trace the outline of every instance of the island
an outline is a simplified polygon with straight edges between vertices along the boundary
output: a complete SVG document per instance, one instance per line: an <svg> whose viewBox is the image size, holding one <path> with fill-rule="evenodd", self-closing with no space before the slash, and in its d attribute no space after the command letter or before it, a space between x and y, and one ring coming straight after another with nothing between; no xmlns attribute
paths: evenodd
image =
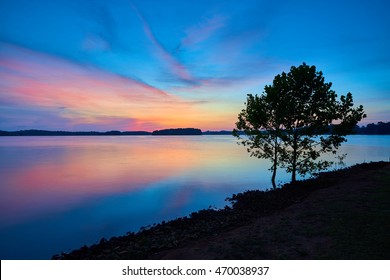
<svg viewBox="0 0 390 280"><path fill-rule="evenodd" d="M201 130L200 129L192 128L180 128L172 129L172 128L170 129L156 130L152 132L152 135L163 136L182 135L201 135L203 134Z"/></svg>

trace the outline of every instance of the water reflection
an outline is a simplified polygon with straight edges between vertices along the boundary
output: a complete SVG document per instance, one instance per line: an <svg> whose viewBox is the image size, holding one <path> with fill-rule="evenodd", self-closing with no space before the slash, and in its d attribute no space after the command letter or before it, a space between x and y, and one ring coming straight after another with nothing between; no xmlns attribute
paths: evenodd
<svg viewBox="0 0 390 280"><path fill-rule="evenodd" d="M20 258L49 258L53 254L96 242L102 237L108 238L114 235L124 234L129 230L136 231L142 226L174 218L210 206L222 207L225 203L224 199L233 193L261 187L270 187L269 161L250 158L243 147L236 144L234 138L229 136L165 137L90 137L0 137L0 174L1 178L0 199L0 255L1 259ZM341 152L348 153L346 160L347 166L357 162L376 160L386 160L390 154L389 137L353 136ZM279 171L278 180L287 181L290 175Z"/></svg>
<svg viewBox="0 0 390 280"><path fill-rule="evenodd" d="M161 145L157 145L143 141L143 145L128 144L123 141L116 143L93 141L97 139L87 139L83 138L80 145L71 144L71 149L66 142L53 145L48 140L32 147L10 147L9 156L3 158L1 166L12 165L3 176L2 199L1 197L2 210L12 214L12 218L7 222L17 222L21 219L37 214L43 211L57 211L85 201L109 194L117 194L135 191L155 182L179 174L184 170L190 169L197 161L192 150L179 145L174 149ZM2 224L5 218L10 218L10 215L2 216ZM17 164L9 163L17 160ZM39 139L30 139L34 142ZM65 140L74 140L69 138Z"/></svg>
<svg viewBox="0 0 390 280"><path fill-rule="evenodd" d="M219 141L205 137L11 137L0 138L0 169L2 181L0 201L1 257L16 258L23 256L30 258L50 257L53 253L98 241L103 236L108 237L118 234L123 234L128 230L136 230L143 225L184 215L201 208L211 205L222 206L225 197L231 194L237 186L237 182L254 184L258 183L261 172L253 172L244 177L240 177L240 158L246 162L251 161L234 142L234 139L223 137ZM30 242L41 244L40 250L31 250ZM28 236L19 236L21 231L27 232ZM14 253L15 249L26 252ZM256 171L262 170L256 165Z"/></svg>

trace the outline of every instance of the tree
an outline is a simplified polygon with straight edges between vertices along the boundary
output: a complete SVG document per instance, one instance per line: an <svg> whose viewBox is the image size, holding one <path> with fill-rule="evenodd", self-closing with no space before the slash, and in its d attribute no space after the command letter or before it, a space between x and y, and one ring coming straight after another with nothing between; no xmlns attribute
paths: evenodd
<svg viewBox="0 0 390 280"><path fill-rule="evenodd" d="M326 83L321 71L317 72L315 66L309 66L304 63L298 67L293 66L287 74L283 72L275 77L272 85L265 86L263 95L259 96L248 94L246 106L238 116L237 128L232 132L239 139L239 143L247 147L248 152L253 156L270 159L272 163L273 178L272 183L275 188L275 177L277 165L286 168L292 175L291 182L295 182L297 173L302 175L311 174L329 167L333 162L320 159L321 154L331 152L335 154L342 142L346 141L345 135L352 133L355 126L362 118L366 117L362 105L353 109L353 100L351 92L337 100L336 92L331 89L332 83ZM240 131L247 135L242 138Z"/></svg>
<svg viewBox="0 0 390 280"><path fill-rule="evenodd" d="M280 107L279 102L280 101L277 95L272 95L254 96L249 94L247 97L246 108L242 110L238 117L239 120L236 124L238 130L234 129L233 134L240 139L240 143L246 147L251 156L268 159L272 160L272 165L270 169L272 172L272 184L275 189L276 185L275 181L277 168L279 164L279 154L281 151L281 142L280 140L283 126L282 125L282 118L278 115L279 111L274 109ZM242 138L237 130L243 131L247 138Z"/></svg>

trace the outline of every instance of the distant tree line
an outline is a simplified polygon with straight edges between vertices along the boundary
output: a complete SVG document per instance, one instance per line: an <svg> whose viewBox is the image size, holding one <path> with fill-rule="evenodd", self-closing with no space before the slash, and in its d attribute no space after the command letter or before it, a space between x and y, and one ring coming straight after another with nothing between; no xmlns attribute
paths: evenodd
<svg viewBox="0 0 390 280"><path fill-rule="evenodd" d="M368 126L360 126L362 127L356 126L354 130L354 132L357 134L368 135L390 135L390 122L379 122L376 124L372 123L367 125Z"/></svg>
<svg viewBox="0 0 390 280"><path fill-rule="evenodd" d="M202 135L202 131L200 129L192 128L179 128L175 129L169 129L157 130L153 131L152 135L162 135L166 136L173 135Z"/></svg>
<svg viewBox="0 0 390 280"><path fill-rule="evenodd" d="M151 132L141 131L127 131L124 132L112 130L114 131L101 132L91 131L87 132L83 131L76 132L70 131L56 131L40 130L30 129L32 130L27 130L13 131L9 132L0 130L0 136L106 136L137 135L151 135Z"/></svg>
<svg viewBox="0 0 390 280"><path fill-rule="evenodd" d="M224 130L218 131L207 131L203 132L199 129L189 128L184 129L171 129L157 130L153 132L141 131L123 131L123 132L115 130L105 132L87 131L58 131L40 130L32 129L28 130L12 131L6 131L0 130L0 136L110 136L133 135L203 135L231 135L233 132ZM390 135L390 122L379 122L376 124L372 123L365 126L355 126L354 131L355 134L368 135ZM238 132L242 135L244 133Z"/></svg>
<svg viewBox="0 0 390 280"><path fill-rule="evenodd" d="M58 131L40 130L32 129L28 130L12 131L4 131L0 130L0 136L115 136L138 135L202 135L202 131L200 129L192 128L178 128L174 129L169 129L157 130L152 132L142 131L125 131L123 132L115 130L103 132L89 131Z"/></svg>

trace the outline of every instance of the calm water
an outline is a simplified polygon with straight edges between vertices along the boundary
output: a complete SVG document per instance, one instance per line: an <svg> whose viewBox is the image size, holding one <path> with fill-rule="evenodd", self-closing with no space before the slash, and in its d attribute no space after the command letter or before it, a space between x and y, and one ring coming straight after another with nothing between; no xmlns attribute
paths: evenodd
<svg viewBox="0 0 390 280"><path fill-rule="evenodd" d="M264 189L270 187L269 162L249 157L244 148L237 145L234 136L188 136L168 137L146 136L98 137L89 136L85 137L0 137L0 259L46 259L57 253L69 251L85 244L89 245L98 242L102 237L109 238L116 235L122 235L129 231L137 231L140 227L182 216L209 206L220 207L226 205L225 198L234 193L257 188ZM340 152L348 154L345 160L347 166L355 163L384 160L388 162L390 155L390 136L351 136ZM291 176L280 172L277 177L281 183L287 181Z"/></svg>

